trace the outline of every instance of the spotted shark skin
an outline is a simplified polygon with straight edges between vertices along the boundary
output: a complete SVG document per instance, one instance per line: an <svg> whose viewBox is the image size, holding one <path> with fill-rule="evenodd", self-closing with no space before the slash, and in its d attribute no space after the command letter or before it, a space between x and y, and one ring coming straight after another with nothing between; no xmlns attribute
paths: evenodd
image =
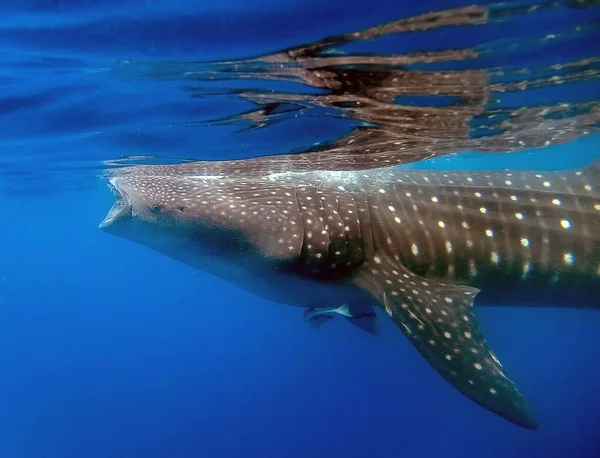
<svg viewBox="0 0 600 458"><path fill-rule="evenodd" d="M136 166L113 171L110 182L118 200L99 227L108 232L142 244L278 302L310 308L361 302L380 306L436 370L457 389L483 407L523 427L535 429L539 425L526 400L489 347L477 323L474 304L494 303L496 298L512 300L528 296L530 303L571 307L600 306L600 160L582 169L553 172L517 171L407 171L393 168L353 171L264 172L238 160L235 173L219 174L224 168L220 163L195 163L166 166Z"/></svg>

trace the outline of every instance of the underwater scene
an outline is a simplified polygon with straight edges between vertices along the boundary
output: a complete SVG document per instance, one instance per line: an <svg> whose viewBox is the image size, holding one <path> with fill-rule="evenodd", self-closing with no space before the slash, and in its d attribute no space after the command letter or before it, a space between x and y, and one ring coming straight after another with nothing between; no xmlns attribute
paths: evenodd
<svg viewBox="0 0 600 458"><path fill-rule="evenodd" d="M479 2L386 0L261 0L3 0L0 4L0 354L0 458L459 457L538 457L591 458L600 456L600 10L597 0Z"/></svg>

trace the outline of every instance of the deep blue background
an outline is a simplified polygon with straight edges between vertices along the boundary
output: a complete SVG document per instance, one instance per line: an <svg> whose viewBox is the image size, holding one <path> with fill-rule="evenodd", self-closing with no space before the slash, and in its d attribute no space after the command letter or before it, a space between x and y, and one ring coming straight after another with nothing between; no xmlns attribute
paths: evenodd
<svg viewBox="0 0 600 458"><path fill-rule="evenodd" d="M112 203L112 197L96 175L106 161L133 154L175 158L262 154L312 143L316 139L335 138L343 126L337 121L292 123L249 135L233 135L230 128L182 128L183 121L214 118L247 108L233 98L190 100L181 89L182 84L119 78L114 71L115 63L130 59L209 59L239 57L271 51L459 2L322 1L207 2L161 1L3 1L0 7L0 85L0 201L0 458L375 457L596 457L600 448L600 363L600 313L596 310L484 308L476 312L493 349L533 406L542 426L535 432L519 428L473 404L440 378L389 320L382 314L382 335L375 339L338 319L313 332L302 321L302 310L271 303L133 244L101 232L97 226ZM598 137L588 137L567 145L506 157L439 160L441 166L488 168L560 168L583 165L600 156Z"/></svg>

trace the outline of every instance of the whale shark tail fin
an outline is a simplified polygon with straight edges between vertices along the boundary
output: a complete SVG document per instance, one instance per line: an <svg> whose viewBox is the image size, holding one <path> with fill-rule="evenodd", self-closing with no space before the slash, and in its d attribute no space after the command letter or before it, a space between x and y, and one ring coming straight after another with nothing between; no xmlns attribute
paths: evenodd
<svg viewBox="0 0 600 458"><path fill-rule="evenodd" d="M400 262L388 256L378 254L374 258L376 262L366 263L355 278L356 285L371 294L418 350L441 375L462 393L483 407L521 426L531 429L537 428L538 424L527 402L514 383L505 373L500 362L489 348L473 314L473 301L479 290L470 287L428 280L419 276L402 266Z"/></svg>

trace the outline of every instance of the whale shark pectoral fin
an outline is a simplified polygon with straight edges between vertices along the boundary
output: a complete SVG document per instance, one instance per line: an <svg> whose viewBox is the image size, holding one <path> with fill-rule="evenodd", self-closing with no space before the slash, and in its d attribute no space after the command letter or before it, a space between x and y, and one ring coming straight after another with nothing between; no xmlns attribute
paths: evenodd
<svg viewBox="0 0 600 458"><path fill-rule="evenodd" d="M438 282L422 278L404 267L396 260L377 255L373 261L362 268L354 280L357 285L371 294L421 353L454 387L483 407L521 426L532 429L538 428L537 422L527 402L514 383L504 372L500 363L488 346L473 314L473 301L479 290L465 286Z"/></svg>
<svg viewBox="0 0 600 458"><path fill-rule="evenodd" d="M380 336L380 331L378 318L372 305L370 304L363 304L361 301L347 305L349 316L346 317L348 322L368 333L376 336Z"/></svg>
<svg viewBox="0 0 600 458"><path fill-rule="evenodd" d="M355 326L356 326L366 332L375 336L380 336L380 330L377 316L374 311L372 314L362 316L357 318L351 317L347 318L347 321Z"/></svg>

